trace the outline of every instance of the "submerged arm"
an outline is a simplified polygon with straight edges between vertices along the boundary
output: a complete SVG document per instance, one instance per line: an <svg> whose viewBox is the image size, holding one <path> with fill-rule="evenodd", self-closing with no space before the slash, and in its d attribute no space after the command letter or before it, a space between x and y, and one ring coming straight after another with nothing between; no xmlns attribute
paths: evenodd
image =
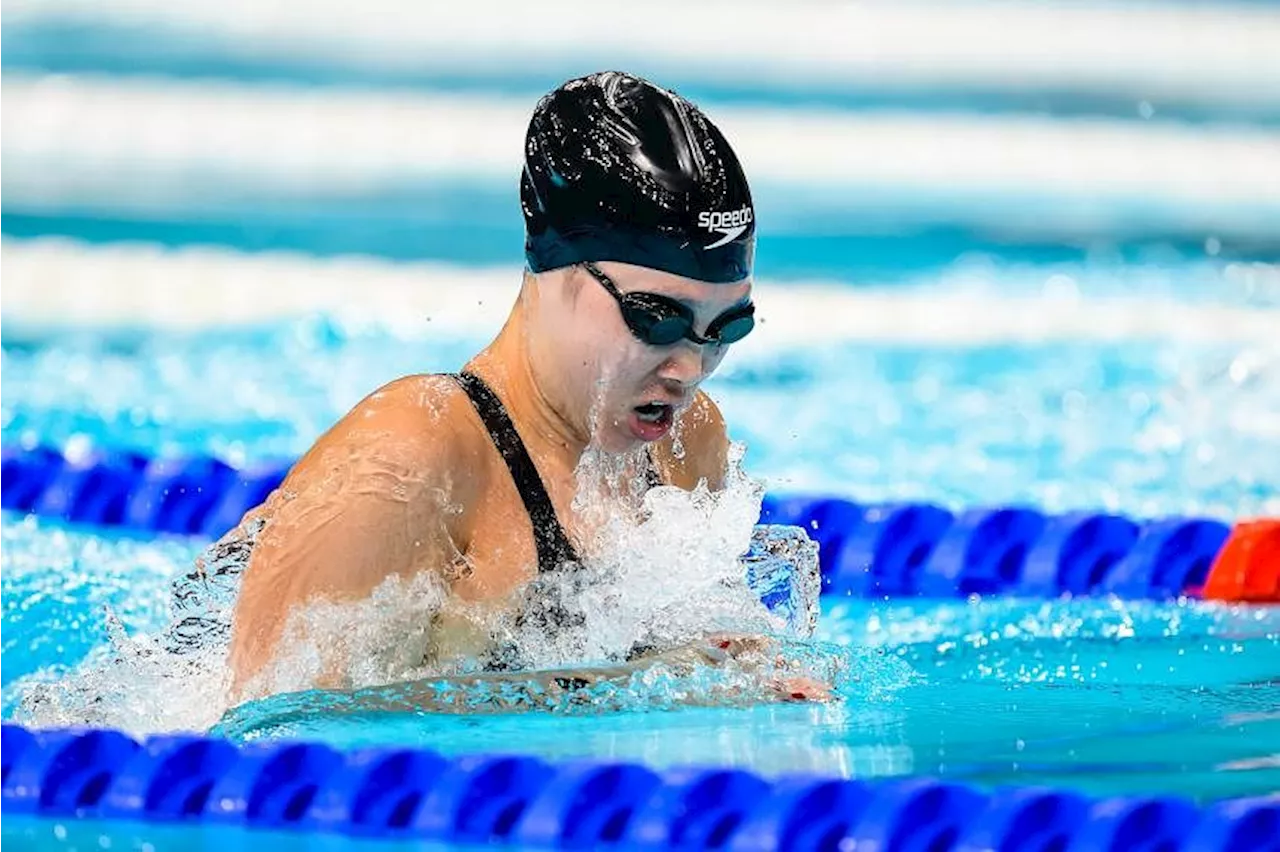
<svg viewBox="0 0 1280 852"><path fill-rule="evenodd" d="M774 701L825 701L831 699L829 688L811 679L785 675L764 665L764 654L773 652L767 640L756 637L716 637L613 666L484 674L426 679L352 691L334 690L280 695L239 706L226 715L216 730L222 735L236 736L291 723L319 714L403 713L408 714L482 714L542 711L563 712L586 708L595 713L634 708L635 704L658 700L684 706L717 706ZM737 663L738 677L717 677L717 671ZM694 680L700 671L708 676L702 680Z"/></svg>

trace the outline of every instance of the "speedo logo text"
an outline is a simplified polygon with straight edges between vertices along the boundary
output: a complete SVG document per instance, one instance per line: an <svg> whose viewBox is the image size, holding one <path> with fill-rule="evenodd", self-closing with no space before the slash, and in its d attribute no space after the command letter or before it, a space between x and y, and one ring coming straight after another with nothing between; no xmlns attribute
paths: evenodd
<svg viewBox="0 0 1280 852"><path fill-rule="evenodd" d="M742 234L753 221L753 210L749 206L737 210L729 211L703 211L698 214L697 221L699 227L722 235L720 239L703 248L708 250L722 246L732 241Z"/></svg>

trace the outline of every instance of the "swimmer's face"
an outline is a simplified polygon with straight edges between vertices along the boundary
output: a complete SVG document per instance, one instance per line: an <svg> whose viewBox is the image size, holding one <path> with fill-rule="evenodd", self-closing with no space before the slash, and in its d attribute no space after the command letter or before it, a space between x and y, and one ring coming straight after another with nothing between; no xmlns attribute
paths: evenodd
<svg viewBox="0 0 1280 852"><path fill-rule="evenodd" d="M730 284L709 283L628 264L604 261L594 264L604 281L582 267L575 267L567 274L574 276L573 339L577 357L566 368L574 374L568 387L582 389L584 397L575 401L594 440L607 450L620 451L665 437L692 400L700 384L718 368L731 344L711 342L701 343L685 338L661 346L642 341L625 321L617 295L642 294L663 297L687 308L693 317L692 335L707 338L734 321L736 332L751 325L742 321L751 297L751 280Z"/></svg>

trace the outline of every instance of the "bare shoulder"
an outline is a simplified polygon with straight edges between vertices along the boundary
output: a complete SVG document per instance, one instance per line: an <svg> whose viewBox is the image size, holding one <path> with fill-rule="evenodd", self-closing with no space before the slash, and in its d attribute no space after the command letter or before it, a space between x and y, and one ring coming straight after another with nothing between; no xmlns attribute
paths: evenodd
<svg viewBox="0 0 1280 852"><path fill-rule="evenodd" d="M670 482L683 488L692 489L703 479L714 491L722 486L726 472L728 453L727 426L719 408L706 392L699 391L690 405L681 415L673 436L661 442L655 449L655 456ZM677 456L673 451L673 442L677 437L684 451Z"/></svg>
<svg viewBox="0 0 1280 852"><path fill-rule="evenodd" d="M335 530L346 527L345 538L357 542L370 535L388 536L385 527L406 523L419 528L442 520L450 540L466 541L468 512L483 484L483 468L476 461L484 452L467 420L470 401L450 376L412 375L384 384L359 402L313 443L261 510L266 518L288 523L305 513L313 518L330 517Z"/></svg>
<svg viewBox="0 0 1280 852"><path fill-rule="evenodd" d="M387 421L408 426L430 425L438 429L451 430L467 402L457 382L450 375L434 374L418 374L403 377L390 382L375 390L359 402L343 419L350 428L360 428L362 422Z"/></svg>
<svg viewBox="0 0 1280 852"><path fill-rule="evenodd" d="M308 494L346 495L395 493L410 501L420 498L443 499L457 507L467 506L477 485L476 460L484 454L468 421L470 402L451 377L439 375L411 375L389 382L363 398L314 443L287 476L280 493L295 495Z"/></svg>

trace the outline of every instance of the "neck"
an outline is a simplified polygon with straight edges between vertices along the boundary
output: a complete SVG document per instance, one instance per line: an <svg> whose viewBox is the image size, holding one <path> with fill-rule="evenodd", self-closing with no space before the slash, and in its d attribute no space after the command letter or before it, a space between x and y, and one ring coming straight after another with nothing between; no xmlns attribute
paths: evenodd
<svg viewBox="0 0 1280 852"><path fill-rule="evenodd" d="M530 344L530 331L525 311L525 299L517 300L505 324L495 339L468 363L467 369L479 375L496 390L528 443L535 444L538 449L562 458L571 469L577 464L589 442L589 437L563 413L566 406L559 398L560 389L543 374Z"/></svg>

